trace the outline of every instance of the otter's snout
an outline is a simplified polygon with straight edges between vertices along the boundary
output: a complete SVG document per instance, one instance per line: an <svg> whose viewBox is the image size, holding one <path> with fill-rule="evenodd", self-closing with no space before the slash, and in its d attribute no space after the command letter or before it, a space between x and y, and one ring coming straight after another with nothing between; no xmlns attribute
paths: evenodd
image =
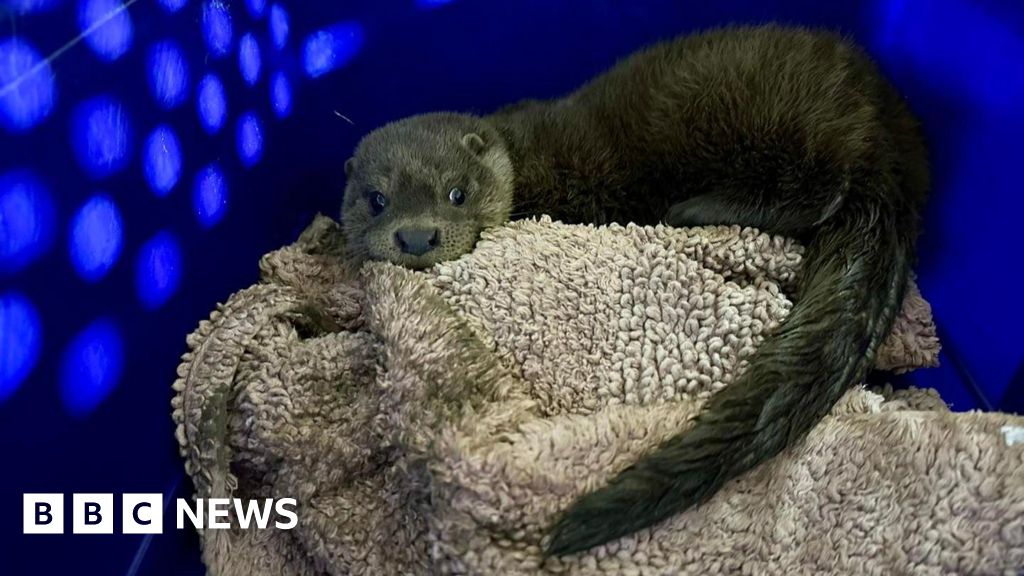
<svg viewBox="0 0 1024 576"><path fill-rule="evenodd" d="M411 227L398 229L395 234L396 243L402 252L416 256L420 256L432 250L439 244L440 236L440 232L438 228L413 228Z"/></svg>

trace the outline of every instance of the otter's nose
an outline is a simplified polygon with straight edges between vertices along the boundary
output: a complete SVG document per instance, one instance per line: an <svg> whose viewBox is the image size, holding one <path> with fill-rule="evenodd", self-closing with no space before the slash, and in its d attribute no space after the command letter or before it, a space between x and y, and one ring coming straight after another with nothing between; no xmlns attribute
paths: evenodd
<svg viewBox="0 0 1024 576"><path fill-rule="evenodd" d="M396 241L401 251L410 255L420 256L432 250L439 243L439 230L436 228L401 228L395 232Z"/></svg>

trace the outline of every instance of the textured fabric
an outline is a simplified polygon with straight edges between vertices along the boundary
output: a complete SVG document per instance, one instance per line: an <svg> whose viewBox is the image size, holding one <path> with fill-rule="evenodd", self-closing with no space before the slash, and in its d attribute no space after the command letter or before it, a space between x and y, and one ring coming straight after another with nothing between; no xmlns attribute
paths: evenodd
<svg viewBox="0 0 1024 576"><path fill-rule="evenodd" d="M297 498L299 522L295 530L204 530L203 557L212 574L587 574L1012 573L1024 567L1024 444L1011 445L1004 427L1024 426L1024 418L1003 414L951 413L932 391L853 389L807 438L778 457L731 482L709 502L641 532L579 555L541 560L539 552L544 529L576 496L598 487L652 446L681 429L709 395L732 380L767 333L786 316L802 250L791 241L733 227L699 228L567 226L547 220L518 222L486 233L472 254L420 273L376 262L351 271L345 265L336 224L320 216L296 243L262 258L262 282L235 294L190 336L172 401L178 437L198 497ZM913 286L877 365L899 371L936 364L939 347L927 304Z"/></svg>

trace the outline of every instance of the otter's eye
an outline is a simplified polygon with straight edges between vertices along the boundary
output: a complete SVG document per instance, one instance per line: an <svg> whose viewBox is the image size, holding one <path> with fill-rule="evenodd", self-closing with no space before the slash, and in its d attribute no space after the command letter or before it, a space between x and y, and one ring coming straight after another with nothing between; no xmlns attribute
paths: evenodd
<svg viewBox="0 0 1024 576"><path fill-rule="evenodd" d="M374 216L379 215L384 210L387 205L387 197L379 192L373 192L369 197L370 210Z"/></svg>
<svg viewBox="0 0 1024 576"><path fill-rule="evenodd" d="M459 188L455 187L450 190L449 197L450 200L453 205L458 206L462 205L465 201L465 193Z"/></svg>

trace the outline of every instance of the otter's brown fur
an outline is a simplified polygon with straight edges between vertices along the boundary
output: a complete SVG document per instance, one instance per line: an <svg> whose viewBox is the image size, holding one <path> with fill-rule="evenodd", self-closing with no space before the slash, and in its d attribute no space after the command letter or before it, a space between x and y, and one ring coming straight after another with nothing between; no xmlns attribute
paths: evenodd
<svg viewBox="0 0 1024 576"><path fill-rule="evenodd" d="M928 185L926 153L909 110L858 47L833 34L803 29L768 26L720 29L659 44L631 56L564 99L523 102L483 118L437 113L401 120L367 136L347 166L350 176L341 216L350 242L360 255L421 267L469 251L480 229L514 217L546 213L567 222L665 222L671 225L738 224L802 238L807 246L803 275L790 316L749 360L746 371L712 399L690 427L626 469L607 485L575 502L554 526L548 549L557 555L585 549L650 525L711 496L724 482L773 456L806 433L850 387L862 381L902 299ZM413 257L393 237L398 226L411 222L442 228L435 250ZM390 197L388 208L375 218L366 206L367 193ZM459 207L446 202L449 187L466 186L468 199Z"/></svg>

